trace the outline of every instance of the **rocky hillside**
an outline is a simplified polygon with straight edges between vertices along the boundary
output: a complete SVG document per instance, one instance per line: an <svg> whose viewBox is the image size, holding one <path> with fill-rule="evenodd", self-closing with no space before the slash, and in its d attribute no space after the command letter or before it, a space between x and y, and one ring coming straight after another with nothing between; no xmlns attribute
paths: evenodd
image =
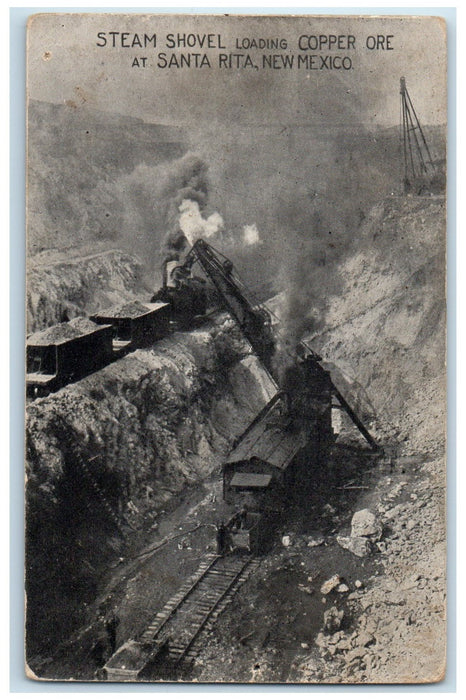
<svg viewBox="0 0 466 700"><path fill-rule="evenodd" d="M446 514L445 487L446 376L445 367L445 205L443 197L405 198L391 197L373 210L362 231L361 251L346 263L342 271L347 281L343 294L331 301L326 330L312 339L313 344L354 382L356 377L366 390L376 411L378 436L389 446L387 469L381 468L377 484L359 500L359 506L368 505L383 529L376 542L376 573L358 589L350 589L347 603L354 621L350 629L325 627L316 640L318 653L298 663L292 677L301 681L398 683L433 682L442 679L445 670L446 616L445 598ZM334 601L340 610L344 601L338 595Z"/></svg>
<svg viewBox="0 0 466 700"><path fill-rule="evenodd" d="M148 124L139 119L101 112L89 108L81 102L62 105L30 100L28 106L28 249L31 255L52 248L60 249L96 241L106 241L109 248L127 231L122 231L125 222L134 236L137 229L125 220L125 209L130 209L131 187L140 191L144 188L144 180L154 178L152 169L180 158L187 151L181 129L158 124ZM126 180L138 168L145 169L137 183Z"/></svg>
<svg viewBox="0 0 466 700"><path fill-rule="evenodd" d="M143 265L137 257L115 250L93 254L86 254L86 250L64 252L48 251L46 256L37 256L28 262L26 302L28 332L34 332L73 317L91 314L125 300L134 299L137 295L142 299L150 299L151 292L143 285Z"/></svg>
<svg viewBox="0 0 466 700"><path fill-rule="evenodd" d="M324 330L308 340L351 379L364 387L379 419L378 429L383 436L396 441L408 440L412 449L436 452L437 444L443 445L445 430L444 404L445 400L445 261L446 250L445 229L445 202L443 197L400 197L392 196L376 206L361 229L359 236L359 252L346 261L340 270L340 276L345 282L342 293L330 301Z"/></svg>

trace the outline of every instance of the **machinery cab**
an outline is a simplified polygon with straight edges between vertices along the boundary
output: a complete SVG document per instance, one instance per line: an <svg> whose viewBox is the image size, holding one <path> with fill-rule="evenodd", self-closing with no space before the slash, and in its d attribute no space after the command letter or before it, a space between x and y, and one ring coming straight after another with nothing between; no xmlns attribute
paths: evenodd
<svg viewBox="0 0 466 700"><path fill-rule="evenodd" d="M192 275L189 269L182 265L176 260L170 260L164 262L163 271L163 286L152 296L151 303L164 302L169 304L171 309L171 323L182 329L192 327L196 320L201 320L206 315L208 304L208 297L206 281L199 277Z"/></svg>

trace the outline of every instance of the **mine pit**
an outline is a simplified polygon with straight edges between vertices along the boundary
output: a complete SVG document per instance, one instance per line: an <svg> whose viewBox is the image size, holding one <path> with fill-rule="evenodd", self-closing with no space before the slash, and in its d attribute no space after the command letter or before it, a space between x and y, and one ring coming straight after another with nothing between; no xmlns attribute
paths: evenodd
<svg viewBox="0 0 466 700"><path fill-rule="evenodd" d="M442 254L443 199L435 197L424 200L389 198L373 209L361 232L368 247L341 264L348 269L348 287L330 299L326 324L307 341L300 358L275 380L265 307L246 307L234 287L231 268L202 249L233 309L199 316L195 328L186 329L187 297L180 300L183 323L156 341L137 348L80 377L70 377L44 396L32 396L28 405L27 432L28 481L27 486L27 656L30 669L41 678L121 680L195 680L205 682L358 682L409 676L409 658L404 659L404 648L419 644L427 629L438 635L444 629L442 480L443 420L437 396L442 392L443 356L442 311L435 302L443 292L442 274L426 274L417 237L422 226L432 259ZM193 618L202 621L216 605L218 614L201 629L194 656L182 648L180 619L189 580L199 593ZM267 509L271 535L258 551L234 552L232 543L244 536L259 509ZM222 572L211 569L219 600L198 581L200 568L215 562L239 576L237 588L222 590ZM219 548L218 530L243 513ZM250 573L232 571L243 556L251 556ZM191 277L190 260L177 271L183 284ZM309 441L309 410L320 438ZM275 402L279 380L288 396ZM175 293L166 287L162 303L169 303ZM184 663L170 663L177 651L184 656ZM131 301L124 295L118 302L120 311ZM197 300L205 294L201 283L196 282ZM59 307L49 303L52 322ZM266 500L257 497L273 483ZM401 290L409 278L410 298ZM54 343L54 329L47 329L49 343ZM409 334L399 332L409 318ZM168 636L155 631L159 621ZM141 295L138 303L155 303ZM81 321L62 322L80 328Z"/></svg>
<svg viewBox="0 0 466 700"><path fill-rule="evenodd" d="M162 683L289 684L312 690L324 685L434 684L442 691L454 684L455 664L447 668L446 591L446 308L447 42L452 38L452 17L395 17L167 15L39 13L27 21L26 315L25 386L18 387L18 408L25 398L24 447L12 454L14 467L24 457L24 569L12 577L26 601L12 610L12 689L85 690L82 681L98 689L163 690ZM21 256L20 220L16 250Z"/></svg>

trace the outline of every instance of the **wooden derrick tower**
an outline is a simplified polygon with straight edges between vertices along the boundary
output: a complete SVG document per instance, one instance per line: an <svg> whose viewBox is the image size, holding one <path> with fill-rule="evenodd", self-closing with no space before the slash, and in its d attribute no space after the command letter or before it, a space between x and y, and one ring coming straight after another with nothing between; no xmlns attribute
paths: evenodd
<svg viewBox="0 0 466 700"><path fill-rule="evenodd" d="M403 185L405 194L412 191L419 192L429 186L429 183L436 174L436 169L422 128L406 86L406 78L400 77L400 83L402 139L404 168Z"/></svg>

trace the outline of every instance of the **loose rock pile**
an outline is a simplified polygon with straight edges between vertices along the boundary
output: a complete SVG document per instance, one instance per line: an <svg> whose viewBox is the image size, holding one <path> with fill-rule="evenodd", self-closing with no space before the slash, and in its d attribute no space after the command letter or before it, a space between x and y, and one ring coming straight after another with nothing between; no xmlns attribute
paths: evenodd
<svg viewBox="0 0 466 700"><path fill-rule="evenodd" d="M385 477L379 487L379 501L372 511L365 509L355 513L352 520L351 535L347 537L337 536L338 543L361 558L360 542L365 541L365 556L372 555L383 570L364 583L355 580L354 588L346 598L349 614L333 606L324 612L322 630L316 638L319 662L309 657L300 666L301 679L313 682L356 683L360 682L391 683L433 682L442 678L445 664L445 629L444 530L441 515L444 504L444 486L439 462L435 461L423 466L421 479L414 485L405 480L394 484L391 477ZM334 584L340 576L334 576L321 587L327 592L340 590ZM345 625L346 618L352 618L351 624Z"/></svg>
<svg viewBox="0 0 466 700"><path fill-rule="evenodd" d="M379 540L382 534L382 527L380 521L368 508L355 513L352 520L351 535L347 537L340 535L337 537L337 541L340 546L350 551L358 557L366 556L371 553L373 544Z"/></svg>

